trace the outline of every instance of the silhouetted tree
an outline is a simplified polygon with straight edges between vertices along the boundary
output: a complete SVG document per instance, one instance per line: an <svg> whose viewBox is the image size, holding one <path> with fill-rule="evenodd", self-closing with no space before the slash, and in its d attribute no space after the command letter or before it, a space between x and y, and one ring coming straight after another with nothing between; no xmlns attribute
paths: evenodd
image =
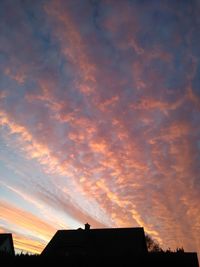
<svg viewBox="0 0 200 267"><path fill-rule="evenodd" d="M163 251L159 244L148 235L147 234L145 235L146 241L148 252L159 252Z"/></svg>
<svg viewBox="0 0 200 267"><path fill-rule="evenodd" d="M184 253L185 252L182 246L181 248L177 248L176 251L178 253Z"/></svg>

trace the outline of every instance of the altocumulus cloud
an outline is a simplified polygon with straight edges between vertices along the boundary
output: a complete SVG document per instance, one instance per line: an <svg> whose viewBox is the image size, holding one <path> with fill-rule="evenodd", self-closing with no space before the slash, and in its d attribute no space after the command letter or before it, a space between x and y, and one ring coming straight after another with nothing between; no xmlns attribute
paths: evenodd
<svg viewBox="0 0 200 267"><path fill-rule="evenodd" d="M1 191L1 231L12 231L15 235L16 248L40 252L57 228L75 228L87 221L94 227L144 226L146 231L164 246L174 248L182 246L187 250L199 251L200 213L198 206L200 199L199 167L200 105L200 86L199 73L200 65L199 32L200 22L198 14L200 10L199 1L153 1L34 1L30 2L5 0L0 2L0 75L1 175L0 179Z"/></svg>

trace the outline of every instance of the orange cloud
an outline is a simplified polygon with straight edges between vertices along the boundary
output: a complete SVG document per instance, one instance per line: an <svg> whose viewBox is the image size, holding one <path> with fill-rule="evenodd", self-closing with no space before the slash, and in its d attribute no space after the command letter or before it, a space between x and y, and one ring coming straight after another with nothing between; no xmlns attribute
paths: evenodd
<svg viewBox="0 0 200 267"><path fill-rule="evenodd" d="M16 249L23 251L30 252L36 254L40 254L44 248L46 244L47 243L42 243L38 241L30 239L21 235L14 234L13 238L15 250Z"/></svg>
<svg viewBox="0 0 200 267"><path fill-rule="evenodd" d="M31 141L32 138L30 133L25 129L26 128L22 126L15 123L16 122L10 121L10 120L6 113L4 111L0 110L0 125L2 126L4 125L9 126L9 127L11 134L16 133L16 134L20 134L22 136L23 140L28 142Z"/></svg>
<svg viewBox="0 0 200 267"><path fill-rule="evenodd" d="M25 81L26 77L25 73L21 72L23 71L20 72L18 71L14 73L8 66L4 71L4 73L10 77L10 78L14 80L20 84L23 84Z"/></svg>
<svg viewBox="0 0 200 267"><path fill-rule="evenodd" d="M35 60L33 65L27 64L26 72L22 67L16 69L15 60L11 60L11 66L3 67L5 78L15 84L11 79L17 82L21 89L19 95L11 88L6 92L0 93L1 105L0 124L8 135L6 140L16 137L17 147L26 158L37 161L40 165L48 185L38 185L34 193L45 205L68 214L81 222L89 221L94 227L115 226L127 226L141 225L160 242L164 241L167 246L175 247L184 244L186 248L200 247L198 239L191 231L198 232L199 226L198 196L199 150L198 145L199 121L198 116L199 98L192 85L192 81L197 72L198 59L190 53L196 53L196 46L192 50L193 31L190 27L190 33L183 37L176 21L176 27L169 27L169 36L159 32L159 27L151 28L157 20L161 19L161 26L165 17L152 15L152 4L143 10L144 5L131 5L127 2L107 1L102 9L96 22L90 28L88 19L93 12L91 6L75 11L68 2L59 0L45 3L44 11L45 21L49 26L48 35L56 47L56 51L50 49L40 54L30 53L29 62L31 57ZM14 223L20 227L29 229L29 223L36 234L42 236L46 235L42 222L21 211ZM21 189L7 186L14 194L38 208L37 203ZM9 222L17 212L12 206L9 210L3 207ZM174 15L175 9L162 5L169 13L170 17ZM31 239L29 245L31 249L39 250L40 244L33 244ZM179 9L177 16L185 27L188 21L182 18ZM32 218L41 229L40 233L31 223ZM33 52L31 44L23 54ZM23 215L28 217L24 224L20 222ZM18 238L21 248L25 241ZM31 39L27 31L25 41ZM25 81L29 92L23 87ZM49 54L53 56L53 61L49 60ZM37 49L42 46L40 39ZM99 26L99 33L94 29ZM46 64L45 54L48 58Z"/></svg>
<svg viewBox="0 0 200 267"><path fill-rule="evenodd" d="M173 110L175 110L181 106L184 102L185 98L184 97L177 100L177 101L173 103L169 103L162 101L161 101L154 99L149 98L143 99L140 100L139 103L131 104L131 106L129 106L133 109L145 110L158 109L165 113L166 114L168 114L168 111Z"/></svg>
<svg viewBox="0 0 200 267"><path fill-rule="evenodd" d="M65 7L64 9L61 1L53 1L45 6L45 10L47 14L51 19L55 19L57 23L56 24L60 26L55 28L54 35L61 40L60 45L61 43L61 49L64 56L68 59L70 59L80 72L81 77L84 81L82 82L91 83L91 85L85 85L81 84L80 91L87 94L94 90L95 77L94 72L95 74L95 67L89 60L86 54L85 46L81 36L70 14Z"/></svg>
<svg viewBox="0 0 200 267"><path fill-rule="evenodd" d="M194 93L192 87L189 87L187 91L187 95L189 100L193 102L191 103L195 103L194 104L199 110L200 106L200 98L196 95Z"/></svg>
<svg viewBox="0 0 200 267"><path fill-rule="evenodd" d="M111 97L111 98L104 101L105 102L100 103L99 108L101 111L105 111L107 109L109 110L113 106L119 101L119 97L118 96L115 96Z"/></svg>
<svg viewBox="0 0 200 267"><path fill-rule="evenodd" d="M35 234L36 237L40 239L44 242L48 242L53 233L55 233L56 229L32 214L32 213L22 210L6 202L1 201L0 210L0 214L4 221L10 222L20 228L23 229L30 231L30 233Z"/></svg>
<svg viewBox="0 0 200 267"><path fill-rule="evenodd" d="M40 254L41 252L44 248L46 244L46 241L45 243L41 243L41 241L38 241L30 238L21 234L21 233L19 234L13 231L12 233L14 245L15 251L16 254L17 252L17 250L22 251L28 252L36 254ZM0 229L0 233L7 233L11 231L7 229L5 229L1 227Z"/></svg>
<svg viewBox="0 0 200 267"><path fill-rule="evenodd" d="M58 172L62 174L63 172L62 168L60 168L58 159L52 155L52 154L47 145L37 142L32 135L28 129L16 123L3 111L1 111L0 114L0 124L8 126L11 134L18 134L19 138L19 142L20 141L22 146L21 149L25 152L27 156L33 159L37 159L41 164L45 166L48 165L48 167L46 170L53 173Z"/></svg>

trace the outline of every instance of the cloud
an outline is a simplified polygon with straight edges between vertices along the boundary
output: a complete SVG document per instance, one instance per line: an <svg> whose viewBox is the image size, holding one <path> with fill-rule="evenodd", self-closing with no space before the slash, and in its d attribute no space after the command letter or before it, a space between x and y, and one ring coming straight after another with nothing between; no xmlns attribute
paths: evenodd
<svg viewBox="0 0 200 267"><path fill-rule="evenodd" d="M12 184L14 179L4 180L5 188L39 210L39 203L50 208L57 217L56 211L66 215L66 225L70 219L82 223L87 221L94 227L117 226L144 226L146 231L165 246L173 248L184 246L186 250L199 250L197 233L199 228L199 211L196 207L199 200L199 118L198 63L199 53L197 32L199 23L195 9L200 9L195 1L188 4L147 2L113 1L102 1L96 4L60 0L30 4L19 3L12 6L9 1L2 4L0 48L1 85L0 102L0 124L3 130L1 137L4 143L10 144L14 151L32 166L39 166L41 173L38 179L27 174L28 166L20 167L25 169L17 184ZM26 228L33 233L47 239L54 229L35 215L23 211L23 207L9 205L2 202L7 224L17 215L13 222L18 228ZM40 251L44 243L16 233L16 242L19 247L34 251ZM8 156L7 163L15 178L17 168L15 163ZM24 175L28 175L26 188L24 184ZM65 227L65 222L59 217L59 223ZM7 155L9 150L5 147L3 151ZM24 223L22 217L27 217Z"/></svg>
<svg viewBox="0 0 200 267"><path fill-rule="evenodd" d="M4 220L11 221L12 221L12 223L17 225L22 228L28 229L35 233L37 236L46 241L48 241L51 234L56 231L53 227L42 221L38 218L32 214L19 209L16 207L7 203L1 201L1 215L3 216Z"/></svg>
<svg viewBox="0 0 200 267"><path fill-rule="evenodd" d="M27 251L33 253L40 254L43 249L44 249L45 245L46 244L42 244L41 241L34 240L30 238L26 237L28 236L24 236L21 234L17 234L13 229L12 231L13 241L14 243L15 253L17 253L17 251ZM3 227L0 228L0 233L6 233L10 232L10 229L7 229Z"/></svg>

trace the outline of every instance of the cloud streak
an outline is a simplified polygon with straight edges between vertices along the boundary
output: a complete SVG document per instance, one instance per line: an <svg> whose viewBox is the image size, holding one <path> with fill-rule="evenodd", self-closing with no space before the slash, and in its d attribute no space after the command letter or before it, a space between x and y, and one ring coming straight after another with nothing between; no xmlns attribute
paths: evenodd
<svg viewBox="0 0 200 267"><path fill-rule="evenodd" d="M199 86L199 56L200 56L198 31L200 23L198 17L199 3L195 0L188 3L144 1L98 1L94 3L89 1L42 1L29 5L18 1L13 5L8 1L1 1L0 28L2 33L0 39L0 117L2 148L1 182L2 200L1 212L5 218L1 220L5 230L11 221L16 226L11 229L16 233L15 242L18 248L39 252L56 229L48 221L48 215L51 223L58 216L58 227L77 227L87 221L94 227L141 226L164 246L174 248L182 245L187 250L200 250L199 237L199 228L200 214L198 208L200 186L199 179L200 128L199 105L200 101ZM34 214L26 211L27 205L34 207ZM43 208L46 214L40 219L35 215L40 213ZM34 174L29 176L27 165L34 169ZM13 228L27 230L31 236L18 231ZM15 205L10 204L12 198L18 199ZM20 169L16 162L20 162Z"/></svg>

